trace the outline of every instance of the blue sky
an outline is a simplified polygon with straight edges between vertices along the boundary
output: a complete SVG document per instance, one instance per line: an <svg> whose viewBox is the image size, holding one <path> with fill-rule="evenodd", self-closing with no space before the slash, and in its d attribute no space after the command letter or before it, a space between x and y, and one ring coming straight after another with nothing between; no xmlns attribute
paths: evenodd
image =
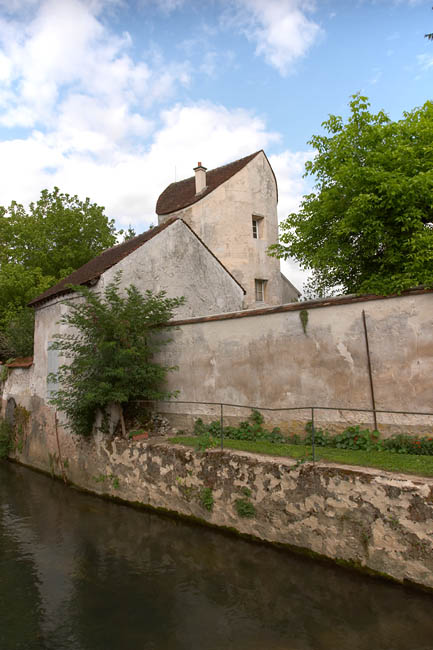
<svg viewBox="0 0 433 650"><path fill-rule="evenodd" d="M132 224L139 231L155 220L154 207L158 195L170 181L190 176L198 159L210 169L264 147L277 176L280 191L279 218L297 207L300 197L309 189L302 176L305 160L312 155L307 143L330 113L346 115L349 96L359 91L369 97L373 110L383 109L394 119L431 98L433 75L433 45L423 35L433 30L433 0L0 0L0 204L6 205L13 199L25 204L38 198L41 188L57 185L64 191L88 197L106 207L107 213L121 225ZM291 280L299 285L304 277L293 263L285 268Z"/></svg>

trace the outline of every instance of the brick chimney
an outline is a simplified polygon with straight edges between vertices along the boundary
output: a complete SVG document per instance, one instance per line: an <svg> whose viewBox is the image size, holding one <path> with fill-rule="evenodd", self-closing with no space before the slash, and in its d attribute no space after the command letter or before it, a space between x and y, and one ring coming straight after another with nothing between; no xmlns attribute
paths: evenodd
<svg viewBox="0 0 433 650"><path fill-rule="evenodd" d="M196 195L202 193L206 188L206 173L207 169L203 166L201 162L198 162L197 168L194 168L195 175L195 179Z"/></svg>

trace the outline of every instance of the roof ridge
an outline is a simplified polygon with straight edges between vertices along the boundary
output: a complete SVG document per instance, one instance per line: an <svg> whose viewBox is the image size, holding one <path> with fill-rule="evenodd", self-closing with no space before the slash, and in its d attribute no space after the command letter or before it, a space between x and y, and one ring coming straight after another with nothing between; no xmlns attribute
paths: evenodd
<svg viewBox="0 0 433 650"><path fill-rule="evenodd" d="M159 215L167 215L173 213L190 206L205 197L218 187L227 181L240 171L259 154L262 153L266 157L264 150L260 149L248 155L207 171L206 176L207 185L203 191L197 194L195 190L195 175L169 184L159 196L156 205L156 213Z"/></svg>

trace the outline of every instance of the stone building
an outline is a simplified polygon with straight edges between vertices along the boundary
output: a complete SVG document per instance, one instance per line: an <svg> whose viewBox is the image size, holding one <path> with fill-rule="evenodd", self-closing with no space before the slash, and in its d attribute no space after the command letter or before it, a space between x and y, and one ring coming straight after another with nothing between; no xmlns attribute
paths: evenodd
<svg viewBox="0 0 433 650"><path fill-rule="evenodd" d="M277 242L278 232L277 204L278 198L278 188L274 173L264 151L261 150L241 159L209 171L200 162L194 170L195 176L169 185L158 198L156 209L160 225L172 217L181 217L199 236L246 290L244 309L297 301L300 293L280 271L280 262L266 253L268 246Z"/></svg>
<svg viewBox="0 0 433 650"><path fill-rule="evenodd" d="M121 272L121 288L134 283L140 291L166 291L168 297L185 297L186 301L177 311L177 317L193 317L232 312L242 309L242 303L245 292L243 288L193 231L180 219L172 219L159 226L105 251L35 298L30 304L35 310L34 357L25 399L22 393L19 400L27 409L31 400L31 409L34 414L47 408L46 404L51 392L57 387L50 385L48 374L57 372L59 365L65 361L58 357L58 351L50 349L54 335L65 332L67 327L59 321L66 312L70 301L80 299L80 295L70 290L69 285L88 285L99 293L113 280L117 272Z"/></svg>

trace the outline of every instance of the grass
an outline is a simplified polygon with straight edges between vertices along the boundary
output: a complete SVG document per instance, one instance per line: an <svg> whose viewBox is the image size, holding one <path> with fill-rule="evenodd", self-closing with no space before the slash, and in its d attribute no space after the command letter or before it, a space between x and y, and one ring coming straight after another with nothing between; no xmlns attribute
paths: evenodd
<svg viewBox="0 0 433 650"><path fill-rule="evenodd" d="M377 468L389 471L407 473L433 477L433 456L423 456L393 453L385 451L359 451L320 447L316 447L316 460L320 460L344 464ZM273 443L265 441L244 441L224 439L224 448L298 459L311 455L313 447L306 445L293 445ZM197 436L179 436L170 438L170 442L194 447L197 443Z"/></svg>

